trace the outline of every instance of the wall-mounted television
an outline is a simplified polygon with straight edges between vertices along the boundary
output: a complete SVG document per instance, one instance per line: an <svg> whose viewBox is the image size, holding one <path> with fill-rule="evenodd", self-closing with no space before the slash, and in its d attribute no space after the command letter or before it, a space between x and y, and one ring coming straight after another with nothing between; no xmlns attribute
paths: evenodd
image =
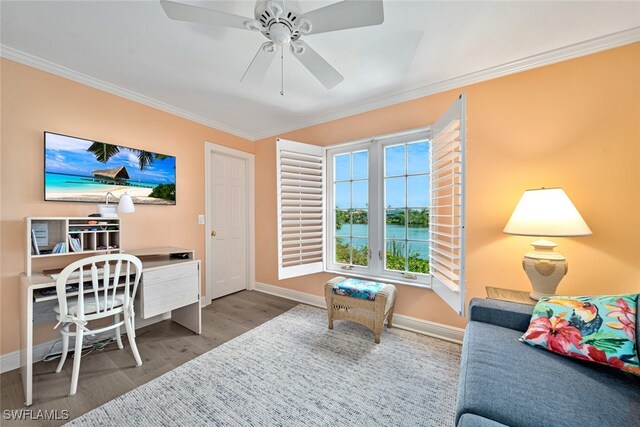
<svg viewBox="0 0 640 427"><path fill-rule="evenodd" d="M117 198L126 191L132 198L135 204L176 205L176 157L163 154L49 132L44 132L45 162L44 183L45 201L59 201L104 203L107 193L110 192Z"/></svg>

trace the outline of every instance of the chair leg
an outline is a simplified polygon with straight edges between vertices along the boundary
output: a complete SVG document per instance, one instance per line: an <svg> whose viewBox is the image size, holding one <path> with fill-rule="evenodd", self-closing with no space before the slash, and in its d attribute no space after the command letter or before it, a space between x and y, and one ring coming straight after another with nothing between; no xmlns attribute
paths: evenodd
<svg viewBox="0 0 640 427"><path fill-rule="evenodd" d="M70 391L69 395L72 396L76 394L78 381L81 358L82 349L83 345L83 337L84 331L80 327L76 326L75 345L75 349L73 365L72 376Z"/></svg>
<svg viewBox="0 0 640 427"><path fill-rule="evenodd" d="M334 325L333 304L333 294L332 285L333 281L329 281L325 286L325 298L327 309L328 323L328 327L331 331ZM345 280L342 277L341 280Z"/></svg>
<svg viewBox="0 0 640 427"><path fill-rule="evenodd" d="M68 330L69 326L65 324L62 328L62 351L59 364L58 365L55 372L60 373L66 360L68 354L69 346L69 337Z"/></svg>
<svg viewBox="0 0 640 427"><path fill-rule="evenodd" d="M391 329L392 327L392 323L394 311L394 305L392 305L387 316L387 328Z"/></svg>
<svg viewBox="0 0 640 427"><path fill-rule="evenodd" d="M123 349L124 348L121 337L121 329L119 325L115 330L116 332L116 336L115 336L117 344L119 349ZM121 321L121 317L120 313L114 314L115 318L115 322L118 323Z"/></svg>
<svg viewBox="0 0 640 427"><path fill-rule="evenodd" d="M334 322L333 311L331 303L327 309L328 321L328 327L331 331L332 330L334 326Z"/></svg>
<svg viewBox="0 0 640 427"><path fill-rule="evenodd" d="M142 361L135 342L135 338L133 330L133 319L129 318L125 313L125 326L127 333L128 340L137 365L138 366L142 366Z"/></svg>

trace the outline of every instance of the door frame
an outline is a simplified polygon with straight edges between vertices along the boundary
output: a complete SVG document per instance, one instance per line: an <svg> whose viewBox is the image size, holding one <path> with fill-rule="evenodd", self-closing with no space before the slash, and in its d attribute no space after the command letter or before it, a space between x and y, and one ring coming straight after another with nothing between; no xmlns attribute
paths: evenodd
<svg viewBox="0 0 640 427"><path fill-rule="evenodd" d="M212 198L212 190L211 180L213 176L213 165L211 160L212 154L219 154L239 159L245 161L246 167L245 179L246 197L246 224L247 272L247 290L255 290L255 211L254 207L255 201L254 187L255 165L255 158L253 154L205 141L204 147L205 159L205 225L204 229L205 243L205 271L206 291L205 304L209 305L212 301L213 269L211 241L210 236L211 232L212 216L211 204Z"/></svg>

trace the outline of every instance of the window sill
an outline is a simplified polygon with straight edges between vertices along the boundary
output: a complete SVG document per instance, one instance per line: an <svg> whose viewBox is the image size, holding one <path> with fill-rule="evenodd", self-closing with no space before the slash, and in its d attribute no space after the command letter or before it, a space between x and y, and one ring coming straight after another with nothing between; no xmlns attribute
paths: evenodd
<svg viewBox="0 0 640 427"><path fill-rule="evenodd" d="M425 289L431 289L430 285L422 283L405 281L384 277L379 277L375 276L356 273L348 270L339 270L325 269L325 272L335 274L342 276L358 278L396 285L408 286Z"/></svg>

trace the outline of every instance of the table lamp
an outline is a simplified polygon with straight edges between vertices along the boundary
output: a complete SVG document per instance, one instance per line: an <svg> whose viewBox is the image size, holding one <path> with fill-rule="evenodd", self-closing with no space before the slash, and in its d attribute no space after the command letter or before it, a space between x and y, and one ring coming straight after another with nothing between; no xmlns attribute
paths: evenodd
<svg viewBox="0 0 640 427"><path fill-rule="evenodd" d="M560 237L585 236L593 233L562 188L542 188L525 191L503 231L508 234L529 236ZM557 244L547 240L537 240L531 243L534 249L524 255L522 265L532 285L531 298L537 300L554 294L559 283L568 271L568 265L565 257L553 251Z"/></svg>
<svg viewBox="0 0 640 427"><path fill-rule="evenodd" d="M118 204L117 211L119 213L131 213L135 212L135 207L131 197L127 192L124 192L121 196Z"/></svg>

